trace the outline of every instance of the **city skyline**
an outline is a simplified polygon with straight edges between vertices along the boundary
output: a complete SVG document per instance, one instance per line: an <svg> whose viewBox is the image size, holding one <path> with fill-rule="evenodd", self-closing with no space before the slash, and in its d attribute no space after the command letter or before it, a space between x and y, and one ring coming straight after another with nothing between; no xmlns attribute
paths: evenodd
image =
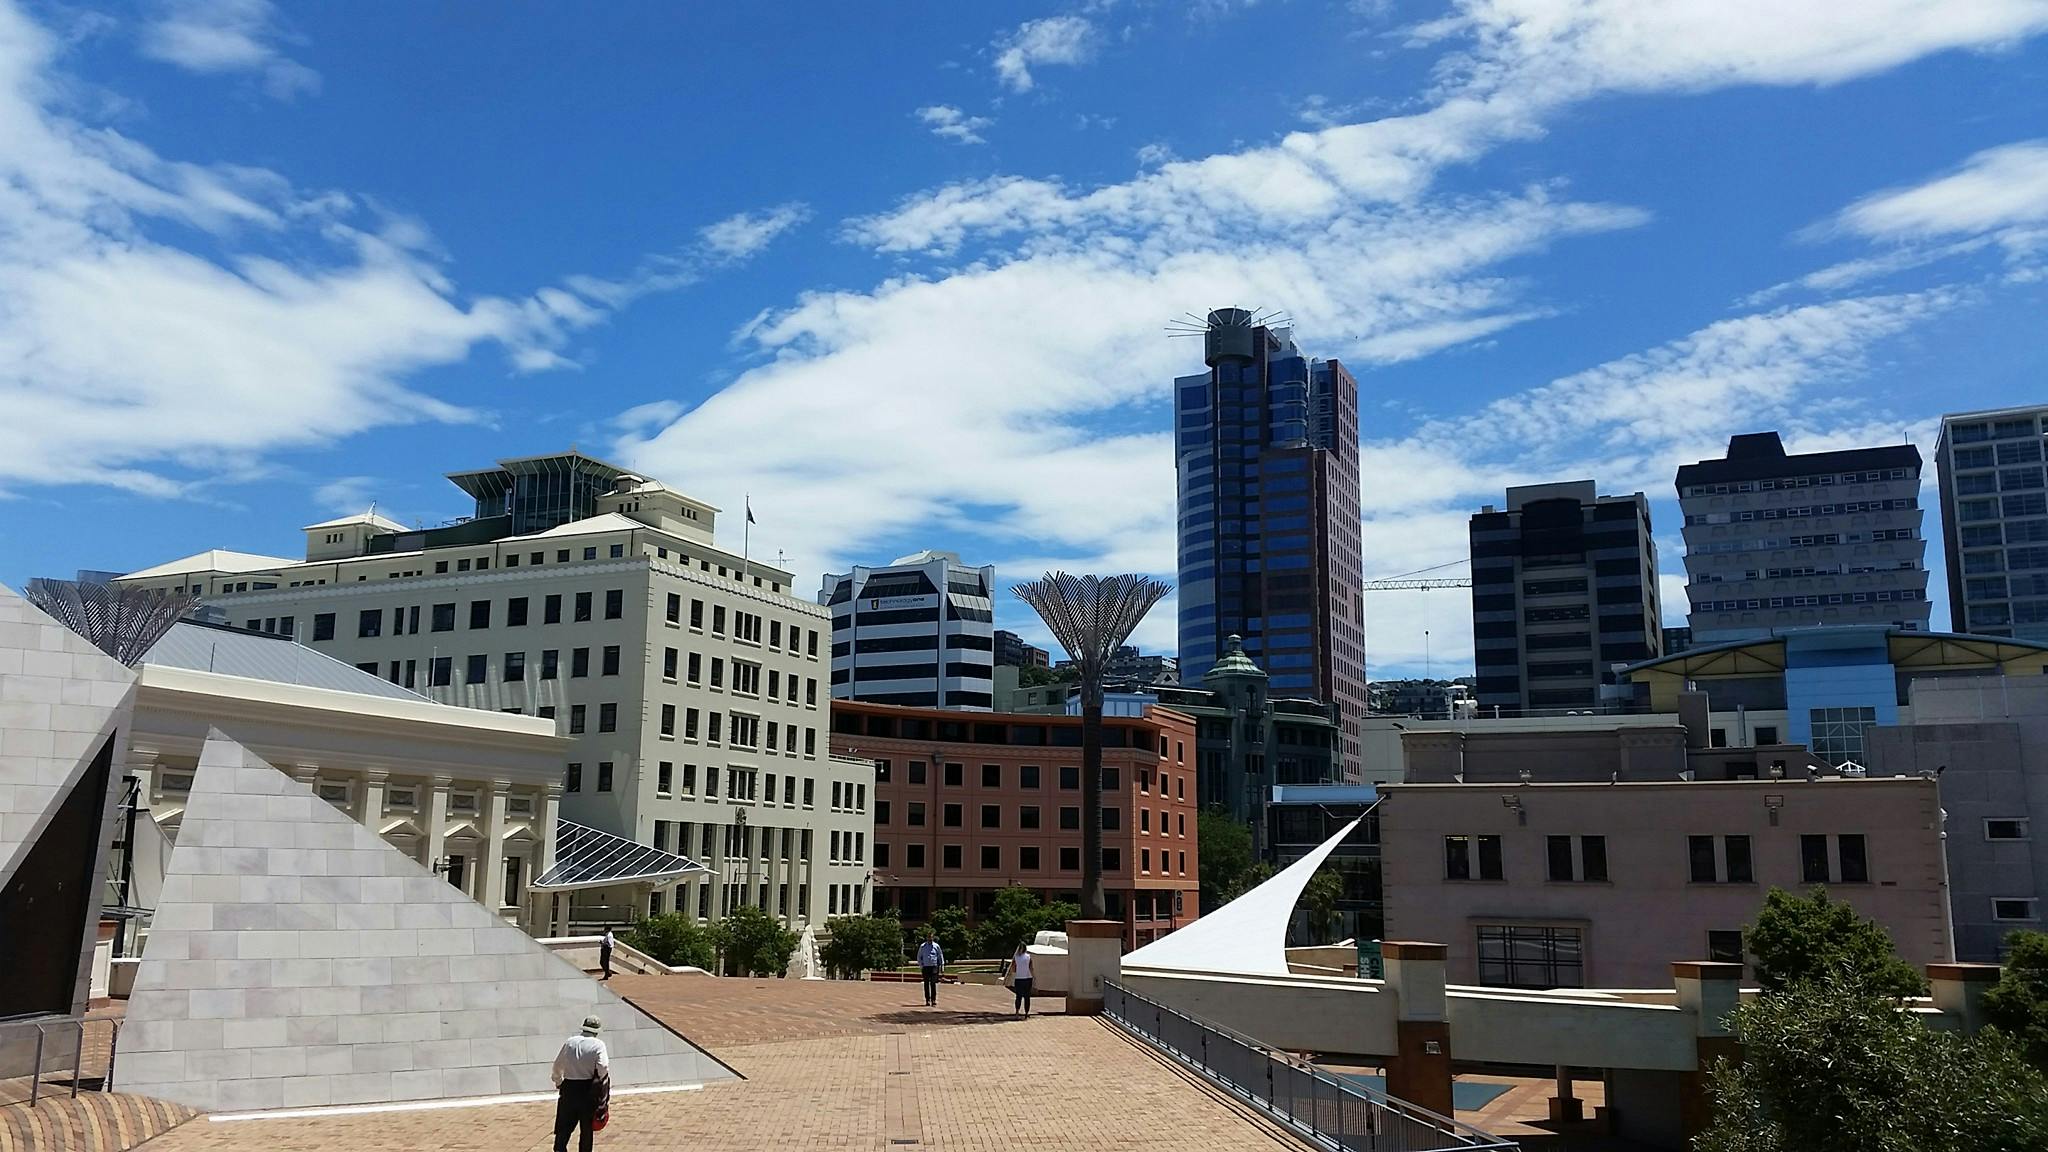
<svg viewBox="0 0 2048 1152"><path fill-rule="evenodd" d="M1930 461L1939 412L2036 404L2046 350L2023 341L2043 295L2043 15L2019 6L1825 5L1794 32L1701 5L1669 4L1646 29L1597 4L1553 25L1522 5L1471 1L1421 15L1328 7L935 11L888 48L930 68L845 70L877 33L831 13L810 21L552 15L481 25L190 3L119 15L0 3L8 173L27 193L1 209L0 278L20 305L0 321L1 383L19 415L0 466L14 583L82 568L137 568L194 541L289 556L296 526L364 510L431 525L468 511L435 475L438 462L582 449L659 477L734 516L752 500L754 553L812 578L866 558L945 546L1021 578L1052 566L1174 572L1170 384L1200 360L1160 330L1176 314L1232 303L1285 309L1304 343L1360 377L1365 577L1459 560L1466 516L1505 486L1588 475L1652 499L1668 624L1680 622L1676 466L1713 455L1730 435L1779 429L1792 453L1913 441ZM1469 611L1459 596L1377 592L1368 606L1368 672L1390 676L1441 670L1470 667ZM1341 81L1249 73L1242 54L1278 54L1325 42L1372 65ZM1186 74L1231 77L1206 118L1184 115ZM1045 645L1027 610L998 595L995 623ZM1135 638L1150 651L1174 649L1171 602ZM748 67L772 50L806 80ZM1947 619L1947 579L1935 578L1933 618ZM79 521L121 526L82 542Z"/></svg>

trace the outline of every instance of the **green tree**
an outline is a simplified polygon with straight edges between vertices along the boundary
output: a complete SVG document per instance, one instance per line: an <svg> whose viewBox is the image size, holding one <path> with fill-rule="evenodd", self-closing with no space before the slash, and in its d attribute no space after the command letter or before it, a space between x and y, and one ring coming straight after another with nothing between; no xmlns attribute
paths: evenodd
<svg viewBox="0 0 2048 1152"><path fill-rule="evenodd" d="M731 911L713 927L714 938L724 958L724 968L728 975L779 976L785 973L790 956L798 945L798 936L785 928L773 917L758 907L743 905Z"/></svg>
<svg viewBox="0 0 2048 1152"><path fill-rule="evenodd" d="M979 919L972 949L980 956L1006 958L1013 955L1018 945L1030 943L1040 931L1063 930L1067 919L1078 918L1079 906L1071 903L1043 903L1035 891L1027 887L1011 886L997 893L991 911Z"/></svg>
<svg viewBox="0 0 2048 1152"><path fill-rule="evenodd" d="M1769 892L1755 924L1745 930L1745 945L1753 957L1759 984L1769 992L1830 976L1841 976L1858 989L1895 998L1922 995L1927 987L1920 972L1896 956L1892 941L1882 926L1859 916L1849 904L1830 900L1824 889L1817 889L1808 897L1799 897L1775 888Z"/></svg>
<svg viewBox="0 0 2048 1152"><path fill-rule="evenodd" d="M1317 871L1305 885L1297 908L1307 914L1310 944L1327 943L1338 922L1337 904L1344 896L1344 876L1333 868L1326 866Z"/></svg>
<svg viewBox="0 0 2048 1152"><path fill-rule="evenodd" d="M2048 933L2021 930L2008 934L2006 964L1997 984L1986 992L1983 1005L1989 1022L2009 1037L2035 1067L2048 1072Z"/></svg>
<svg viewBox="0 0 2048 1152"><path fill-rule="evenodd" d="M1026 665L1019 668L1019 687L1033 687L1053 684L1072 680L1072 676L1063 676L1048 667Z"/></svg>
<svg viewBox="0 0 2048 1152"><path fill-rule="evenodd" d="M694 917L676 913L669 913L642 920L620 935L621 941L670 966L692 966L711 971L716 965L716 945L711 931L699 925Z"/></svg>
<svg viewBox="0 0 2048 1152"><path fill-rule="evenodd" d="M957 905L937 909L929 919L926 926L933 931L949 963L968 959L974 943L972 931L969 927L965 908ZM925 936L922 930L915 933L916 939L921 942Z"/></svg>
<svg viewBox="0 0 2048 1152"><path fill-rule="evenodd" d="M1270 875L1270 869L1254 857L1250 829L1219 808L1210 808L1198 814L1197 840L1200 850L1200 869L1199 880L1201 911L1206 914L1251 889Z"/></svg>
<svg viewBox="0 0 2048 1152"><path fill-rule="evenodd" d="M1719 1061L1712 1074L1714 1118L1693 1144L1693 1152L2009 1152L2048 1147L2048 1077L2027 1064L2013 1043L1994 1028L1970 1037L1928 1029L1888 991L1875 991L1842 974L1830 974L1791 983L1742 1005L1731 1016L1732 1027L1743 1046L1742 1062Z"/></svg>
<svg viewBox="0 0 2048 1152"><path fill-rule="evenodd" d="M819 949L819 960L836 979L856 978L861 971L894 969L902 964L904 952L903 927L893 911L830 919L825 927L830 937Z"/></svg>

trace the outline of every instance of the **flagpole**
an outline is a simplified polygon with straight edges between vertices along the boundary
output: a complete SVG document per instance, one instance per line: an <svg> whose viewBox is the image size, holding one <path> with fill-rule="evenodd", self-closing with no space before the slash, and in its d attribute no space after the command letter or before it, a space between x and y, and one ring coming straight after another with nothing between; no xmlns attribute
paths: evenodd
<svg viewBox="0 0 2048 1152"><path fill-rule="evenodd" d="M743 567L742 580L750 577L750 531L754 519L751 512L750 493L743 495Z"/></svg>

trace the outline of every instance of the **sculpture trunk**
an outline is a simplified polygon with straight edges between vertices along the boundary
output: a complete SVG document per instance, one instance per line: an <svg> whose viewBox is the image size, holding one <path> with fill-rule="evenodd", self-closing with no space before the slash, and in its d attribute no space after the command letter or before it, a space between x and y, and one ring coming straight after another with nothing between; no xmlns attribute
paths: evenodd
<svg viewBox="0 0 2048 1152"><path fill-rule="evenodd" d="M1081 918L1099 920L1107 918L1102 865L1102 690L1099 684L1083 684L1082 714L1083 872L1081 895Z"/></svg>

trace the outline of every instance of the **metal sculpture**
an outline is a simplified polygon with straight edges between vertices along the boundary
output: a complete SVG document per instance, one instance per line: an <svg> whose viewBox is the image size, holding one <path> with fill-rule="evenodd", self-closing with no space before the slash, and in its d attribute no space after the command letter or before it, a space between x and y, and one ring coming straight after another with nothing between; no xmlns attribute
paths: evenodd
<svg viewBox="0 0 2048 1152"><path fill-rule="evenodd" d="M1049 572L1041 579L1013 585L1013 593L1032 607L1070 656L1079 674L1082 711L1083 870L1081 905L1083 919L1105 919L1106 913L1101 867L1102 739L1103 680L1107 662L1153 607L1172 590L1165 582L1134 574L1099 576Z"/></svg>
<svg viewBox="0 0 2048 1152"><path fill-rule="evenodd" d="M125 666L134 666L196 603L196 598L157 590L38 578L30 580L23 595L35 606Z"/></svg>

